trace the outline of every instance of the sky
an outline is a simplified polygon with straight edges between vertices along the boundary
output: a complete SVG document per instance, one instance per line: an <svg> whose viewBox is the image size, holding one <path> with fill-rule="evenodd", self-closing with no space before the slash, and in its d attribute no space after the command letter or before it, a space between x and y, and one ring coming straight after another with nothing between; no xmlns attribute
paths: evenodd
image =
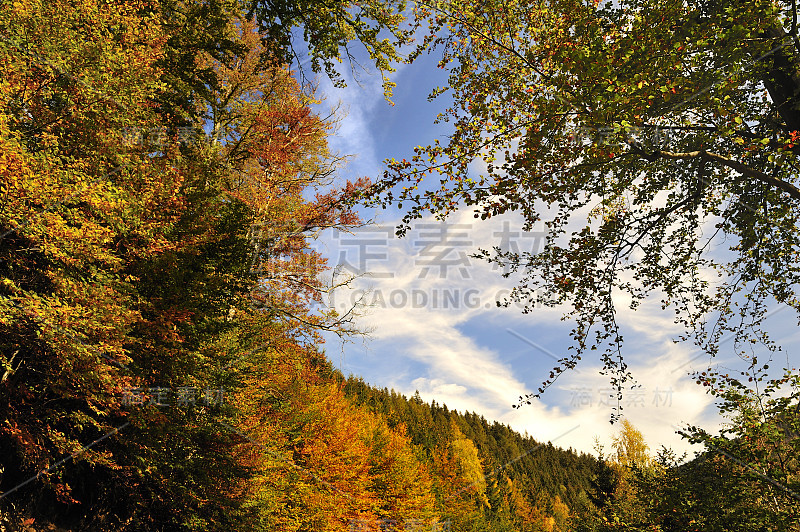
<svg viewBox="0 0 800 532"><path fill-rule="evenodd" d="M600 361L586 356L576 370L566 372L539 399L515 409L519 397L535 392L559 359L569 353L571 323L560 320L564 309L540 307L524 315L519 308L498 308L495 304L515 285L495 266L469 256L480 249L536 250L542 243L542 232L521 233L522 219L514 213L479 222L468 210L458 211L443 223L428 217L417 221L404 239L393 235L402 213L395 209L362 212L362 217L375 223L351 234L327 232L313 245L344 273L359 275L350 288L335 291L330 303L343 312L357 302L362 304L356 326L369 334L343 342L330 336L325 349L333 364L344 373L363 377L369 384L411 396L418 391L421 397L463 412L469 410L560 447L593 454L596 439L607 451L619 426L609 423L617 400L612 398L608 376L600 375ZM619 321L625 341L623 353L639 387L626 393L621 403L624 414L643 434L653 453L663 445L690 456L700 449L687 443L675 431L690 424L715 432L723 421L718 415L712 398L689 374L710 366L743 367L740 360L723 356L713 361L692 346L672 341L683 331L673 323L672 310L662 311L657 297L652 297L634 312L621 302ZM409 158L416 145L426 145L449 131L432 123L443 102L427 102L427 96L436 85L447 82L444 72L436 68L436 56L424 56L414 64L402 66L392 77L396 84L393 107L384 100L378 73L360 75L358 84L347 73L348 88L334 88L324 77L318 80L323 109L341 105L339 130L329 141L334 152L353 155L341 178L381 177L385 158ZM790 312L776 307L766 324L784 346L795 345L799 334ZM723 346L734 343L723 338Z"/></svg>

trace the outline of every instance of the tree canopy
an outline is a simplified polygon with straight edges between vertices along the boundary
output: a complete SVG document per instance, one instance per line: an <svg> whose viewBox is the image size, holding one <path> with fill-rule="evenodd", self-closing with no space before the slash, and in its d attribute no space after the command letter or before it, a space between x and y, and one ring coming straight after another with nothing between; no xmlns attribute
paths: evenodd
<svg viewBox="0 0 800 532"><path fill-rule="evenodd" d="M441 217L461 208L474 208L476 218L485 219L510 211L522 214L527 230L542 222L549 231L544 248L535 254L484 250L482 257L502 263L522 279L503 304L523 303L527 313L539 305L565 305L565 316L574 320L572 353L561 360L539 393L590 350L599 350L604 368L619 391L631 377L623 358L616 297L627 297L634 309L647 297L659 298L686 330L684 337L715 355L722 335L733 335L736 353L748 357L748 346L757 341L774 348L761 324L771 304L787 305L798 311L798 213L797 159L800 154L800 46L795 5L791 2L694 2L642 0L614 2L553 1L529 2L418 2L414 12L430 29L417 54L436 49L449 76L448 84L432 92L431 98L446 94L454 101L436 120L452 123L452 136L417 149L411 160L391 160L384 178L370 191L373 203L408 206L401 234L411 220L430 212Z"/></svg>

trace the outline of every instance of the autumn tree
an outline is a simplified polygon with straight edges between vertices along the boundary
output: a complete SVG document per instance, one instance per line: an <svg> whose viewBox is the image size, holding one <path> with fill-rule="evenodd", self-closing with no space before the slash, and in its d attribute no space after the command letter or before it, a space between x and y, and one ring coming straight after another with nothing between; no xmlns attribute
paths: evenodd
<svg viewBox="0 0 800 532"><path fill-rule="evenodd" d="M327 363L319 350L322 330L348 334L351 316L320 308L325 263L310 247L310 239L320 231L334 227L347 228L359 222L345 200L362 186L359 182L332 188L340 159L329 152L325 141L333 124L312 112L313 94L299 85L286 69L263 59L268 53L254 24L240 17L231 22L230 29L247 51L238 61L228 64L206 54L201 63L215 72L219 90L198 103L197 115L208 121L212 142L203 148L207 158L220 162L223 178L215 182L228 201L243 206L247 226L237 228L250 238L249 267L243 273L251 291L229 300L231 327L223 354L214 361L226 363L220 375L238 383L234 396L238 408L228 428L239 437L239 463L254 471L254 479L243 482L245 512L262 528L346 530L353 520L375 525L380 519L430 521L433 517L429 481L400 427L390 430L381 417L353 409L323 369Z"/></svg>
<svg viewBox="0 0 800 532"><path fill-rule="evenodd" d="M379 530L388 526L401 527L413 522L425 527L435 521L431 480L426 466L417 458L412 445L400 426L391 430L383 416L368 411L366 407L353 405L332 376L329 365L319 353L304 352L296 346L287 345L282 349L266 349L257 356L263 366L269 356L270 374L249 380L237 399L241 406L236 431L241 437L241 459L257 470L254 481L247 483L247 506L256 511L258 523L266 529L303 530L314 529L343 531L352 529Z"/></svg>
<svg viewBox="0 0 800 532"><path fill-rule="evenodd" d="M305 58L309 60L312 73L324 71L337 86L344 86L343 79L336 66L344 61L355 71L360 68L354 57L354 47L363 46L371 62L381 74L385 97L389 98L395 84L387 76L395 70L394 64L403 61L402 49L412 43L416 26L406 22L407 1L403 0L370 0L355 2L336 0L321 6L312 0L248 0L245 4L247 8L247 18L253 18L257 23L273 61L282 64L298 63L303 66ZM305 77L307 72L303 69L300 74ZM301 29L303 39L298 39Z"/></svg>
<svg viewBox="0 0 800 532"><path fill-rule="evenodd" d="M3 200L0 210L1 361L0 380L0 437L3 509L25 510L86 529L229 529L239 527L241 484L248 471L232 452L240 437L220 423L235 420L233 405L202 403L209 389L233 393L240 388L241 367L231 366L264 322L316 340L315 330L347 321L309 311L309 301L319 297L320 260L308 261L307 237L316 229L353 221L340 199L358 185L345 185L343 191L319 188L316 199L305 199L310 185L330 176L336 167L323 144L329 125L309 111L309 100L283 65L270 62L251 24L245 28L238 3L109 3L17 2L1 12L3 79L0 83L0 171ZM298 220L279 251L253 249L253 225ZM270 310L252 308L253 292L268 282L254 273L253 263L277 259L282 286L266 291ZM225 123L207 143L203 127L209 108ZM183 388L201 392L179 405L175 391ZM293 271L291 261L312 266ZM163 390L156 400L147 390Z"/></svg>
<svg viewBox="0 0 800 532"><path fill-rule="evenodd" d="M175 197L183 176L165 159L145 161L128 147L124 132L129 127L151 129L161 124L149 104L150 95L158 90L160 71L156 64L165 40L157 17L140 13L137 5L126 3L15 2L12 9L2 9L3 42L0 48L5 73L0 84L0 140L2 144L0 228L1 319L0 447L2 451L4 506L38 489L43 510L51 511L87 498L87 478L114 478L115 460L103 448L83 450L84 446L108 434L113 448L112 430L125 426L120 398L132 379L123 369L130 361L131 332L140 321L132 279L123 272L127 260L161 252L168 244L163 232L174 223L182 207ZM13 493L9 493L29 477L80 451L77 467L56 469ZM116 498L114 492L92 494L105 503ZM105 511L93 516L98 523L108 519ZM163 208L152 214L153 204Z"/></svg>
<svg viewBox="0 0 800 532"><path fill-rule="evenodd" d="M640 520L642 530L683 531L793 530L797 528L798 474L795 456L797 447L796 378L789 373L786 378L792 393L776 397L777 386L771 384L757 392L744 385L731 375L716 375L710 392L719 397L727 420L719 434L713 434L696 426L689 426L679 431L688 441L701 445L702 449L690 461L663 447L647 468L630 468L626 480L629 486L627 493L636 497L628 500L628 508L636 508L645 518ZM607 518L611 509L621 506L615 498L619 490L619 484L613 493L607 489L599 505ZM637 523L629 519L620 519L620 523ZM635 442L627 448L639 447Z"/></svg>
<svg viewBox="0 0 800 532"><path fill-rule="evenodd" d="M454 102L437 118L454 126L449 138L418 149L410 160L391 160L384 180L372 191L382 204L397 203L408 208L403 227L426 211L442 217L458 208L473 208L476 218L485 219L507 212L520 212L527 230L542 222L549 233L542 251L532 254L484 250L484 258L505 264L521 281L504 304L522 302L527 312L539 305L566 305L565 316L574 321L572 354L562 359L539 392L591 350L598 349L604 369L620 392L630 377L623 359L616 303L626 296L634 309L647 297L658 297L687 331L683 337L715 355L722 337L731 334L738 354L751 339L772 346L761 324L771 303L798 308L797 156L798 70L800 51L794 5L790 2L666 2L656 1L523 3L480 1L417 2L415 14L431 28L420 52L429 46L441 52L440 66L450 73L448 85L435 90L431 97L446 95Z"/></svg>
<svg viewBox="0 0 800 532"><path fill-rule="evenodd" d="M756 360L741 375L717 371L697 377L710 385L706 389L717 398L726 421L717 435L693 425L681 429L680 434L691 442L702 445L703 449L694 460L680 467L669 468L664 483L651 483L652 491L662 494L654 508L654 515L672 506L669 510L679 525L681 520L699 530L742 530L760 528L775 530L791 530L797 528L800 505L800 471L797 460L800 445L798 409L798 378L795 372L789 370L780 379L769 379Z"/></svg>
<svg viewBox="0 0 800 532"><path fill-rule="evenodd" d="M599 519L595 520L593 527L585 527L585 529L608 530L649 530L650 516L646 512L647 507L639 490L642 484L636 481L653 473L654 463L641 432L632 425L627 419L623 419L619 430L613 437L612 447L613 453L605 460L600 447L600 460L593 499L599 511Z"/></svg>

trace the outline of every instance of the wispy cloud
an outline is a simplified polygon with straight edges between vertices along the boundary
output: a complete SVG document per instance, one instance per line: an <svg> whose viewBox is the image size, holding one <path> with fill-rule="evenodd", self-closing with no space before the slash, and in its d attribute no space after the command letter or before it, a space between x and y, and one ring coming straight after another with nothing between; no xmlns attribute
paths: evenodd
<svg viewBox="0 0 800 532"><path fill-rule="evenodd" d="M364 71L355 66L355 69L342 67L340 72L347 87L335 87L329 78L325 76L319 77L317 95L323 100L319 107L319 114L326 115L334 110L339 120L336 132L329 139L329 146L334 153L351 156L351 160L347 167L343 169L343 174L349 178L367 176L375 179L382 171L382 161L377 154L373 120L376 109L380 106L390 107L384 96L381 78L374 68ZM396 65L397 71L390 76L394 78L400 75L405 65ZM367 61L361 61L362 65L369 65Z"/></svg>

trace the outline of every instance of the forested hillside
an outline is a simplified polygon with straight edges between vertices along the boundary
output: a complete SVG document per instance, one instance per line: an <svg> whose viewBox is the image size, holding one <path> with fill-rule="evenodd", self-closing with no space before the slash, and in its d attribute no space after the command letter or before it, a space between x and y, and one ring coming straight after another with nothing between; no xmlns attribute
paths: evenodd
<svg viewBox="0 0 800 532"><path fill-rule="evenodd" d="M414 445L418 446L421 458L432 465L441 463L443 457L453 456L459 465L457 469L469 484L465 486L450 485L441 507L450 520L469 529L480 523L488 530L571 530L570 519L589 514L592 507L589 494L593 492L593 479L601 464L592 456L558 448L547 442L537 442L533 438L521 435L505 425L495 422L491 423L474 413L459 413L441 405L424 403L417 395L409 399L393 391L372 388L359 379L351 377L344 382L344 392L358 403L386 417L390 427L402 427ZM457 512L465 499L472 504Z"/></svg>

